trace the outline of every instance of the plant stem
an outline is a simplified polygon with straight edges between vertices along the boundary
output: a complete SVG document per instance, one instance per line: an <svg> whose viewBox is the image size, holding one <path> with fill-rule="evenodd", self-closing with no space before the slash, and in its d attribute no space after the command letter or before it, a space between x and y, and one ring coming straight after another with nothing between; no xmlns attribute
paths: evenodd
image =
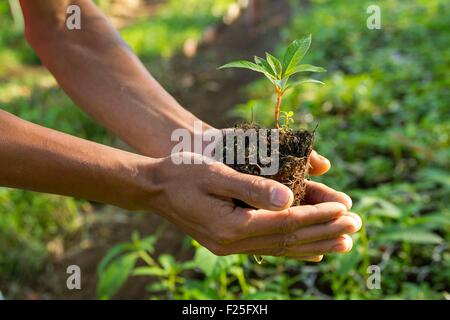
<svg viewBox="0 0 450 320"><path fill-rule="evenodd" d="M143 250L140 250L139 253L139 255L143 261L144 260L149 266L153 266L157 264L155 262L152 258L148 253Z"/></svg>
<svg viewBox="0 0 450 320"><path fill-rule="evenodd" d="M282 96L283 94L280 88L278 87L276 87L277 99L277 103L275 111L275 125L276 129L279 129L279 117L281 104L282 100Z"/></svg>

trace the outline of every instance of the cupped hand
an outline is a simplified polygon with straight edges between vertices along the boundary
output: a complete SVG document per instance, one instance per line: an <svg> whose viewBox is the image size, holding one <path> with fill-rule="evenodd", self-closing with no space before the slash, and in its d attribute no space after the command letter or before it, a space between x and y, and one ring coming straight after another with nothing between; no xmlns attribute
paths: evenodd
<svg viewBox="0 0 450 320"><path fill-rule="evenodd" d="M204 246L217 255L226 255L240 253L276 256L284 256L306 260L320 261L323 254L334 252L348 252L352 246L351 238L346 235L358 231L361 226L361 220L356 214L349 212L351 201L348 196L319 183L308 181L305 199L306 205L290 207L293 201L293 194L289 188L271 179L240 173L219 162L208 164L187 164L175 165L170 157L161 160L149 173L153 175L157 192L152 192L149 201L153 209L178 226ZM326 171L326 162L321 159L315 160L313 154L311 162L314 171L318 173ZM259 209L242 208L235 205L231 199L238 199ZM182 154L186 158L198 159L203 157L197 154Z"/></svg>

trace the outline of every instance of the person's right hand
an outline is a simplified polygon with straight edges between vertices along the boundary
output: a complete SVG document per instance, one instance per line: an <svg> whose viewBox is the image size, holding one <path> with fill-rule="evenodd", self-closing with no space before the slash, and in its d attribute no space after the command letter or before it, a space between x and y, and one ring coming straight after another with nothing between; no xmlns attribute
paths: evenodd
<svg viewBox="0 0 450 320"><path fill-rule="evenodd" d="M307 205L292 207L293 195L289 188L273 180L240 173L219 162L208 164L185 164L175 165L169 157L163 159L146 171L144 167L144 175L151 176L153 183L149 197L143 200L149 207L178 226L208 249L217 255L226 255L240 253L273 256L284 256L313 261L320 261L323 254L335 252L348 252L352 246L352 239L347 235L360 230L361 220L356 214L349 212L351 201L349 197L322 184L309 181L305 200ZM231 199L238 199L258 209L241 208L235 205ZM188 157L202 157L195 154L183 154Z"/></svg>

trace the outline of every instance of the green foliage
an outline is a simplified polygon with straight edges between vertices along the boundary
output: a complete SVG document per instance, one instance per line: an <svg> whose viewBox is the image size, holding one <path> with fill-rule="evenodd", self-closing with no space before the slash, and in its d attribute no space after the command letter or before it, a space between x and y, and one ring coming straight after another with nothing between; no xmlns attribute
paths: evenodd
<svg viewBox="0 0 450 320"><path fill-rule="evenodd" d="M23 36L23 27L22 22L17 20L12 13L14 12L17 18L22 14L17 12L18 6L18 1L14 0L16 3L11 11L8 1L2 1L0 5L0 74L7 72L15 68L20 67L21 64L30 65L34 65L39 64L39 60L33 50L27 44Z"/></svg>
<svg viewBox="0 0 450 320"><path fill-rule="evenodd" d="M309 49L311 42L311 35L298 40L293 41L287 48L282 62L277 58L269 53L266 53L266 60L256 56L255 59L255 63L243 60L231 62L219 67L219 69L230 68L240 68L247 69L264 74L271 82L275 86L277 91L284 92L287 88L292 86L288 86L289 77L297 73L304 72L323 72L327 71L323 68L310 65L300 65L300 63ZM308 82L324 84L316 80L309 79L295 83L293 86Z"/></svg>
<svg viewBox="0 0 450 320"><path fill-rule="evenodd" d="M193 259L186 262L177 262L172 255L162 254L156 260L152 256L157 235L141 240L135 235L132 242L119 244L109 250L101 262L98 269L99 282L97 284L97 293L99 298L106 299L111 298L122 287L129 276L138 277L152 277L146 289L151 293L151 298L196 299L225 299L234 297L234 289L230 290L230 285L234 286L236 281L240 291L247 294L250 290L245 278L244 270L241 265L246 259L237 255L220 257L216 256L194 241L191 241L196 249ZM186 274L200 274L202 279L186 277Z"/></svg>
<svg viewBox="0 0 450 320"><path fill-rule="evenodd" d="M182 47L186 40L199 40L205 28L215 23L219 17L225 13L229 5L235 2L234 0L170 0L158 10L156 15L149 18L145 18L121 30L121 34L125 40L136 53L142 58L147 61L162 57L162 58L167 59L173 56ZM155 67L152 63L152 68Z"/></svg>
<svg viewBox="0 0 450 320"><path fill-rule="evenodd" d="M103 299L109 299L120 289L135 269L136 262L139 256L146 258L148 256L151 262L153 261L148 254L152 254L154 250L154 244L156 240L156 236L151 236L140 240L138 233L134 233L132 242L119 244L110 249L100 262L97 271L98 276L97 293L98 298ZM142 268L137 268L135 272L138 274L149 274L142 271Z"/></svg>
<svg viewBox="0 0 450 320"><path fill-rule="evenodd" d="M301 61L309 49L311 42L311 35L299 40L296 40L289 45L284 55L283 62L283 70L282 75L283 77L290 76L295 68L299 65Z"/></svg>
<svg viewBox="0 0 450 320"><path fill-rule="evenodd" d="M266 53L266 61L262 58L255 56L255 63L243 60L231 62L219 67L219 69L230 68L240 68L247 69L261 73L265 75L275 87L275 91L277 95L277 103L275 109L275 124L276 128L279 128L279 116L282 97L287 90L305 83L310 83L323 84L323 82L312 79L308 79L296 82L293 84L288 84L290 77L295 74L302 72L323 72L327 71L323 68L310 65L300 65L300 63L307 52L311 44L311 35L310 35L299 40L295 40L288 46L284 54L283 62L269 53Z"/></svg>
<svg viewBox="0 0 450 320"><path fill-rule="evenodd" d="M81 224L79 213L79 206L74 199L50 195L41 195L26 191L15 190L0 188L0 228L1 232L0 243L0 282L9 281L31 277L40 270L47 255L47 245L53 241L69 237L77 231Z"/></svg>

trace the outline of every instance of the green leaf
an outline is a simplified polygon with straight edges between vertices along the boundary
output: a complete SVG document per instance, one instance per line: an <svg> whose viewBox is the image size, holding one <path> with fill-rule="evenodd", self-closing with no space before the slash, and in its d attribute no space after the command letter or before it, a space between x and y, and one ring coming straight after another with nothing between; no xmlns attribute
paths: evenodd
<svg viewBox="0 0 450 320"><path fill-rule="evenodd" d="M393 242L401 241L410 243L423 244L439 244L443 242L443 239L435 233L418 229L409 228L399 229L395 229L378 234L376 238L380 242L392 241Z"/></svg>
<svg viewBox="0 0 450 320"><path fill-rule="evenodd" d="M194 259L196 266L209 278L215 279L221 271L225 271L234 264L238 262L239 257L237 255L223 256L217 256L212 253L204 247L201 247L196 250L196 253Z"/></svg>
<svg viewBox="0 0 450 320"><path fill-rule="evenodd" d="M268 74L269 73L273 78L276 78L276 74L270 64L264 59L257 56L255 56L255 63L260 66L264 68Z"/></svg>
<svg viewBox="0 0 450 320"><path fill-rule="evenodd" d="M175 268L176 262L173 256L172 256L168 254L161 254L158 260L162 267L166 270L171 270Z"/></svg>
<svg viewBox="0 0 450 320"><path fill-rule="evenodd" d="M391 202L390 202L379 197L369 196L363 196L357 204L358 209L364 212L370 213L370 215L381 216L390 218L395 219L401 219L402 212L400 208Z"/></svg>
<svg viewBox="0 0 450 320"><path fill-rule="evenodd" d="M285 76L289 76L293 75L297 73L304 72L326 72L326 69L308 64L301 64L292 69L291 70L290 72L285 74Z"/></svg>
<svg viewBox="0 0 450 320"><path fill-rule="evenodd" d="M104 270L98 274L99 278L97 288L97 296L101 299L108 299L112 297L123 285L131 274L134 268L138 256L135 252L123 255L112 261Z"/></svg>
<svg viewBox="0 0 450 320"><path fill-rule="evenodd" d="M114 258L120 254L133 249L133 247L134 247L132 243L121 243L108 250L108 251L99 264L97 268L97 273L99 274L103 273L106 267Z"/></svg>
<svg viewBox="0 0 450 320"><path fill-rule="evenodd" d="M167 282L165 281L159 281L161 282L149 283L148 286L147 284L145 288L147 291L154 292L167 291Z"/></svg>
<svg viewBox="0 0 450 320"><path fill-rule="evenodd" d="M230 68L238 68L249 69L257 72L264 73L268 73L263 66L247 61L243 60L239 60L241 61L236 61L228 63L220 67L219 68L219 69Z"/></svg>
<svg viewBox="0 0 450 320"><path fill-rule="evenodd" d="M276 77L269 72L268 72L264 66L253 63L248 61L242 60L238 61L231 62L220 67L219 68L219 69L230 68L238 68L249 69L258 72L263 73L272 83L276 85L275 80L276 82ZM267 64L267 68L272 72L271 67ZM263 59L259 58L257 58L261 60Z"/></svg>
<svg viewBox="0 0 450 320"><path fill-rule="evenodd" d="M275 78L281 79L282 73L282 65L280 61L274 56L267 52L266 51L266 56L267 62L270 66L273 71L273 74L277 77Z"/></svg>
<svg viewBox="0 0 450 320"><path fill-rule="evenodd" d="M294 83L285 87L283 91L285 91L299 85L301 85L305 83L309 83L324 84L324 83L318 80L310 79L306 79L308 80L302 80Z"/></svg>
<svg viewBox="0 0 450 320"><path fill-rule="evenodd" d="M287 83L289 79L289 77L284 77L283 79L279 80L275 80L272 82L283 90L287 85Z"/></svg>
<svg viewBox="0 0 450 320"><path fill-rule="evenodd" d="M323 84L321 85L325 84L321 81L313 79L309 79L305 80L299 81L293 84L294 86L299 85L306 83L310 83Z"/></svg>
<svg viewBox="0 0 450 320"><path fill-rule="evenodd" d="M339 274L348 274L351 270L355 269L358 264L362 259L363 257L358 250L353 250L348 253L349 254L341 255L337 259L338 266L336 270Z"/></svg>
<svg viewBox="0 0 450 320"><path fill-rule="evenodd" d="M288 74L296 67L297 67L307 52L310 46L311 42L311 35L306 37L299 40L296 40L289 45L285 53L283 61L283 77Z"/></svg>
<svg viewBox="0 0 450 320"><path fill-rule="evenodd" d="M295 86L298 86L305 83L311 83L324 84L326 84L321 81L312 79L306 79L308 80L303 80L295 82L291 85L294 87Z"/></svg>
<svg viewBox="0 0 450 320"><path fill-rule="evenodd" d="M279 292L273 291L261 291L259 292L251 293L242 295L241 300L279 300L286 299L286 296Z"/></svg>
<svg viewBox="0 0 450 320"><path fill-rule="evenodd" d="M157 267L139 267L134 269L133 274L135 276L165 276L169 273L165 270Z"/></svg>
<svg viewBox="0 0 450 320"><path fill-rule="evenodd" d="M196 266L197 267L207 276L208 276L212 273L215 266L219 257L215 255L203 247L199 247L196 251L194 259Z"/></svg>
<svg viewBox="0 0 450 320"><path fill-rule="evenodd" d="M157 236L150 236L140 240L140 245L138 249L140 249L148 252L152 252L154 251L154 247L157 240Z"/></svg>
<svg viewBox="0 0 450 320"><path fill-rule="evenodd" d="M221 299L217 291L212 288L208 287L207 284L200 280L187 279L183 285L184 290L184 294L183 299L209 300L216 300Z"/></svg>
<svg viewBox="0 0 450 320"><path fill-rule="evenodd" d="M424 228L446 228L450 227L450 215L446 212L432 214L428 214L423 216L415 217L411 222L412 225L416 226L420 226Z"/></svg>

